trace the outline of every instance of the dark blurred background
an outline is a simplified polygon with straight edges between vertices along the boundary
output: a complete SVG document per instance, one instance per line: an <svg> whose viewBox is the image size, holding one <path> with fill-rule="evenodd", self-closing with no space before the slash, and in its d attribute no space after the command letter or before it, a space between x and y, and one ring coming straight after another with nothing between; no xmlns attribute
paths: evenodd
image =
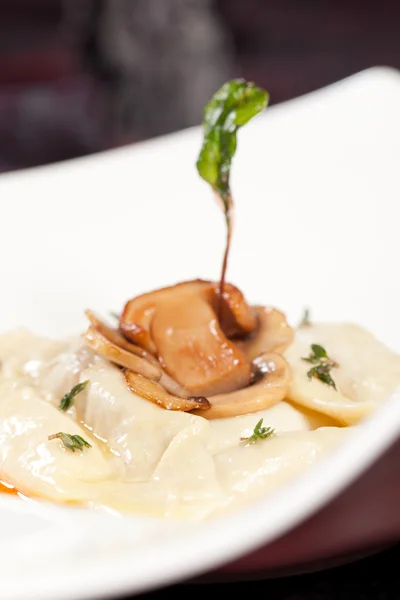
<svg viewBox="0 0 400 600"><path fill-rule="evenodd" d="M390 0L214 0L0 0L0 172L62 160L145 139L197 124L201 121L202 108L212 93L227 79L240 76L253 80L269 89L272 105L313 90L371 66L384 65L400 68L400 2Z"/></svg>

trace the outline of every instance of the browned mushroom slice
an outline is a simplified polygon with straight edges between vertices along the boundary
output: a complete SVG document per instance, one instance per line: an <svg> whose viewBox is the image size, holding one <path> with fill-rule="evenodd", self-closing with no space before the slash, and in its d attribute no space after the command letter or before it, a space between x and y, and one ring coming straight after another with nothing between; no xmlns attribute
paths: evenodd
<svg viewBox="0 0 400 600"><path fill-rule="evenodd" d="M174 299L159 305L154 314L151 329L151 334L158 352L158 357L164 369L188 391L191 396L207 396L231 391L247 386L251 378L251 365L242 352L223 333L211 305L200 294L187 294L184 290L177 291Z"/></svg>
<svg viewBox="0 0 400 600"><path fill-rule="evenodd" d="M160 380L162 373L161 369L150 363L145 359L129 352L110 341L97 329L92 324L83 336L86 344L96 352L108 360L123 367L127 368L148 378L156 381Z"/></svg>
<svg viewBox="0 0 400 600"><path fill-rule="evenodd" d="M196 398L182 398L168 393L162 385L130 371L126 371L125 376L128 387L132 392L154 403L167 410L183 411L186 412L196 409L201 411L209 408L209 403L207 399L202 397Z"/></svg>
<svg viewBox="0 0 400 600"><path fill-rule="evenodd" d="M230 417L257 412L268 408L278 403L284 399L288 391L291 375L290 368L287 362L281 355L274 353L267 353L255 359L254 363L258 371L256 374L256 379L254 383L246 388L231 393L218 395L213 397L209 397L210 407L208 410L199 412L195 409L194 414L199 414L208 419L212 419Z"/></svg>
<svg viewBox="0 0 400 600"><path fill-rule="evenodd" d="M253 311L238 288L231 284L225 283L223 298L220 306L219 284L199 279L179 283L175 285L153 291L134 298L127 302L120 319L120 329L127 338L156 355L157 350L150 334L151 324L156 308L174 297L177 293L198 294L204 294L204 298L211 304L220 318L221 329L227 337L243 336L254 331L257 325L257 321Z"/></svg>
<svg viewBox="0 0 400 600"><path fill-rule="evenodd" d="M113 344L147 360L154 365L160 370L161 374L159 381L162 386L169 392L182 398L187 398L188 394L186 390L163 371L159 362L153 355L138 346L127 341L119 331L109 326L105 323L91 310L86 310L85 313L93 326Z"/></svg>
<svg viewBox="0 0 400 600"><path fill-rule="evenodd" d="M248 339L238 341L237 345L251 362L262 353L269 352L283 353L289 347L293 340L294 336L293 330L288 323L284 314L276 309L262 306L255 306L254 310L257 320L257 329Z"/></svg>
<svg viewBox="0 0 400 600"><path fill-rule="evenodd" d="M171 377L162 370L162 374L160 379L159 384L163 386L165 390L173 395L177 396L181 398L189 398L190 396L187 390Z"/></svg>
<svg viewBox="0 0 400 600"><path fill-rule="evenodd" d="M91 310L87 309L85 313L92 325L105 337L111 342L117 346L131 353L144 358L156 366L161 368L156 358L151 354L139 346L128 341L126 339L118 330L109 326L103 321Z"/></svg>
<svg viewBox="0 0 400 600"><path fill-rule="evenodd" d="M254 331L257 326L257 321L254 312L245 299L241 291L235 286L229 283L225 283L222 301L220 305L219 284L212 284L210 287L213 293L213 298L210 299L216 314L218 314L221 328L228 338L241 337Z"/></svg>
<svg viewBox="0 0 400 600"><path fill-rule="evenodd" d="M129 312L125 313L126 308L120 320L120 328L125 337L146 349L149 353L156 354L157 350L152 339L149 332L151 320L155 310L155 306L148 306L140 317L140 323L129 320L135 318L139 322L139 318L130 316Z"/></svg>
<svg viewBox="0 0 400 600"><path fill-rule="evenodd" d="M119 322L120 328L124 335L131 341L139 345L154 354L157 354L157 349L150 335L150 327L156 307L169 300L178 290L178 294L183 289L189 293L196 293L201 289L211 284L202 280L194 280L180 283L140 295L130 300L126 303Z"/></svg>
<svg viewBox="0 0 400 600"><path fill-rule="evenodd" d="M205 396L228 392L248 385L251 378L251 363L245 356L225 334L218 321L216 310L216 287L214 283L201 280L195 280L182 283L146 294L129 301L126 305L120 320L120 327L125 336L146 348L157 356L164 370L192 396ZM244 298L234 286L229 286L226 298L226 314L230 314L230 321L236 331L251 330L253 316L249 307L245 308Z"/></svg>

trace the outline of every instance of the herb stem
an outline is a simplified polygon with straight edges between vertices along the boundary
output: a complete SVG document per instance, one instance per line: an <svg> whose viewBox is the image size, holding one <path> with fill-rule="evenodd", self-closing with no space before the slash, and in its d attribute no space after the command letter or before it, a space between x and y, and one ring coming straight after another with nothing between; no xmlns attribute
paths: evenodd
<svg viewBox="0 0 400 600"><path fill-rule="evenodd" d="M225 249L223 258L219 289L219 306L218 310L219 314L219 319L221 322L222 314L222 310L226 277L227 268L228 264L228 260L231 243L233 227L233 204L232 199L229 193L228 207L226 210L225 217L227 230L226 241Z"/></svg>
<svg viewBox="0 0 400 600"><path fill-rule="evenodd" d="M90 443L85 440L84 438L79 435L75 434L70 434L63 432L59 432L48 436L49 441L56 439L60 439L65 447L73 452L76 450L81 450L85 447L90 448L92 447Z"/></svg>

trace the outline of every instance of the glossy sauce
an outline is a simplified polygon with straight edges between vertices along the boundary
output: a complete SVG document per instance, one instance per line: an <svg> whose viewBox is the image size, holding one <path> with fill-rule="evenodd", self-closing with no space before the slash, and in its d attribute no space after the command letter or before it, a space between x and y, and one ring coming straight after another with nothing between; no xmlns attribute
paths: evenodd
<svg viewBox="0 0 400 600"><path fill-rule="evenodd" d="M11 485L1 480L0 481L0 493L4 493L10 495L19 495L19 493L17 489Z"/></svg>

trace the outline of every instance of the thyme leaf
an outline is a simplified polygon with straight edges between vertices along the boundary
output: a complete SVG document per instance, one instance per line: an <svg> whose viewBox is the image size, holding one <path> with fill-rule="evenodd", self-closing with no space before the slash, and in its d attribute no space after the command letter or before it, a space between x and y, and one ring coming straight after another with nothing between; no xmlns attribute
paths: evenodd
<svg viewBox="0 0 400 600"><path fill-rule="evenodd" d="M61 440L65 447L73 452L76 450L82 450L84 447L91 448L91 444L79 435L69 434L62 432L58 432L58 433L48 436L48 440L59 439Z"/></svg>
<svg viewBox="0 0 400 600"><path fill-rule="evenodd" d="M307 362L314 363L321 361L321 359L326 359L330 360L325 349L321 346L317 344L312 344L311 347L311 351L310 355L306 358L301 359Z"/></svg>
<svg viewBox="0 0 400 600"><path fill-rule="evenodd" d="M268 427L262 427L263 419L262 417L258 422L254 428L252 435L248 437L243 437L239 439L242 441L246 441L249 443L254 443L262 439L266 439L274 434L275 429Z"/></svg>
<svg viewBox="0 0 400 600"><path fill-rule="evenodd" d="M80 383L76 385L67 393L63 396L60 402L59 409L64 412L68 410L72 405L75 398L79 393L83 391L86 386L89 382L89 380Z"/></svg>
<svg viewBox="0 0 400 600"><path fill-rule="evenodd" d="M332 366L328 365L321 364L311 368L307 373L307 375L310 380L314 377L318 379L322 382L328 385L337 391L336 385L330 373Z"/></svg>
<svg viewBox="0 0 400 600"><path fill-rule="evenodd" d="M322 382L336 390L337 390L336 384L331 375L331 369L338 367L338 363L329 357L325 348L318 344L311 344L311 351L308 357L302 357L302 360L315 365L307 373L308 379L317 378Z"/></svg>

